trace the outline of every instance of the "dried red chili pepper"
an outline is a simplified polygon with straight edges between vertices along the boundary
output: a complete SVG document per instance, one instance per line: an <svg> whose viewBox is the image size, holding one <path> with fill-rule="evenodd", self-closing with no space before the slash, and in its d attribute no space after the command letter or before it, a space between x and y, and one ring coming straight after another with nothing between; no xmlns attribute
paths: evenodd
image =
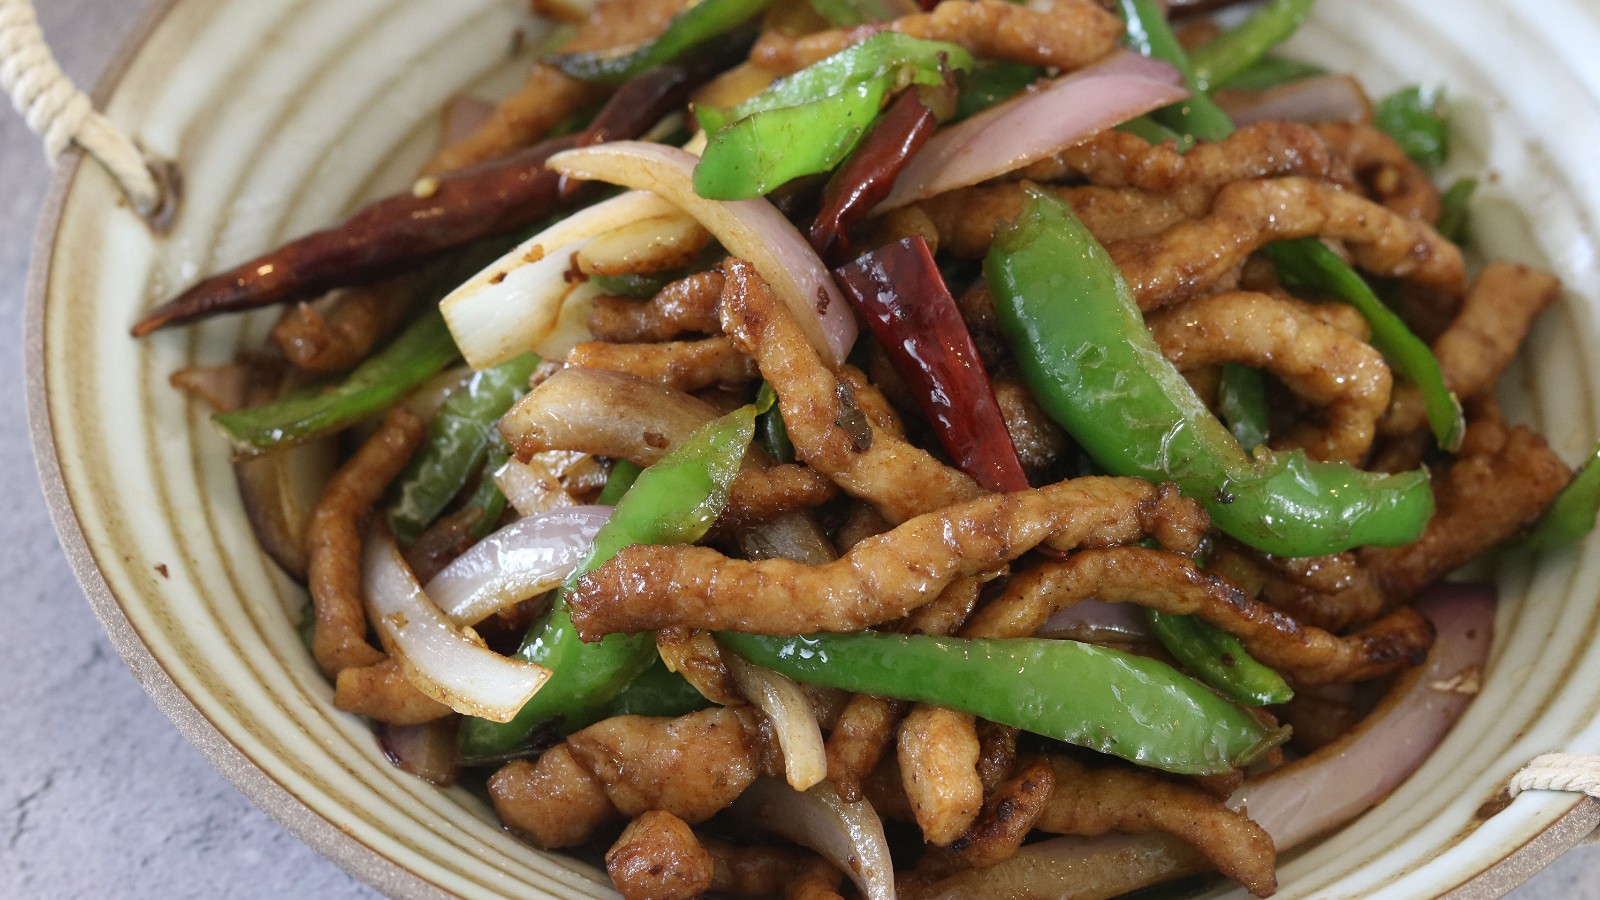
<svg viewBox="0 0 1600 900"><path fill-rule="evenodd" d="M940 441L959 468L988 490L1002 492L1026 490L1029 486L988 377L967 328L924 239L915 236L880 248L835 271L840 283L886 353L917 396Z"/></svg>
<svg viewBox="0 0 1600 900"><path fill-rule="evenodd" d="M808 237L813 246L829 265L838 265L853 256L848 235L850 229L888 195L899 172L935 131L937 122L934 114L920 99L916 90L906 90L895 100L827 184L822 197L819 212L810 229Z"/></svg>

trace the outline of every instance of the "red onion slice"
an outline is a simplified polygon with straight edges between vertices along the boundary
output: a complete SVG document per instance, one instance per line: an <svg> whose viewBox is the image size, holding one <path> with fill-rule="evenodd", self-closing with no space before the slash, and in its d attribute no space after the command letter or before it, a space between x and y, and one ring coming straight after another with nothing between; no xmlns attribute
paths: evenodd
<svg viewBox="0 0 1600 900"><path fill-rule="evenodd" d="M394 765L404 771L438 786L447 787L455 783L461 768L457 728L460 719L448 717L417 725L379 725L378 739L385 754Z"/></svg>
<svg viewBox="0 0 1600 900"><path fill-rule="evenodd" d="M1216 99L1237 125L1241 127L1264 121L1283 120L1311 123L1322 122L1340 122L1361 123L1370 121L1373 114L1372 104L1359 83L1349 76L1331 75L1305 79L1263 92L1218 91Z"/></svg>
<svg viewBox="0 0 1600 900"><path fill-rule="evenodd" d="M905 167L890 194L873 212L882 213L934 195L977 183L1019 169L1101 131L1189 96L1177 71L1167 64L1122 51L1091 67L1082 69L1014 98L936 134Z"/></svg>
<svg viewBox="0 0 1600 900"><path fill-rule="evenodd" d="M452 562L428 583L425 592L454 624L463 626L477 623L496 612L560 585L582 562L591 549L596 534L612 515L611 506L575 506L521 519L488 536Z"/></svg>
<svg viewBox="0 0 1600 900"><path fill-rule="evenodd" d="M408 680L426 695L460 713L508 723L552 673L544 667L503 657L489 650L471 633L458 630L426 595L401 556L391 536L377 531L368 534L363 551L363 585L367 598L369 616L389 652L399 657Z"/></svg>
<svg viewBox="0 0 1600 900"><path fill-rule="evenodd" d="M893 866L880 819L866 800L846 804L826 781L804 792L795 791L782 781L763 777L756 780L730 808L736 819L785 838L815 851L849 876L866 900L892 900L895 896Z"/></svg>
<svg viewBox="0 0 1600 900"><path fill-rule="evenodd" d="M1150 639L1151 635L1147 622L1135 605L1129 603L1083 600L1072 604L1053 614L1035 634L1040 637L1063 638L1091 642L1108 640L1115 641L1137 641Z"/></svg>
<svg viewBox="0 0 1600 900"><path fill-rule="evenodd" d="M856 321L827 269L806 240L772 204L761 198L732 202L703 199L694 192L691 178L698 158L688 151L668 146L634 141L618 141L559 153L549 159L548 167L572 178L602 181L656 194L696 219L733 255L751 262L800 322L809 339L830 367L841 365L856 339Z"/></svg>
<svg viewBox="0 0 1600 900"><path fill-rule="evenodd" d="M1495 589L1489 585L1442 584L1432 588L1415 605L1437 628L1436 644L1425 665L1404 675L1375 710L1355 729L1335 742L1241 787L1228 801L1231 808L1247 810L1249 816L1269 832L1280 851L1296 846L1349 820L1377 804L1423 764L1463 712L1480 685L1493 634Z"/></svg>

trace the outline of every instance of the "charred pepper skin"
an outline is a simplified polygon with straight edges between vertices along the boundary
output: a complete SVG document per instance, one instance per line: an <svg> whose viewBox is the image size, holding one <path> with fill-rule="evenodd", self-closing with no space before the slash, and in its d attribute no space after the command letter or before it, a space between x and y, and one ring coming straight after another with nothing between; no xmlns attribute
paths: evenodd
<svg viewBox="0 0 1600 900"><path fill-rule="evenodd" d="M742 657L800 682L886 697L932 703L1170 772L1186 774L1219 774L1250 763L1285 736L1161 661L1067 640L938 638L870 632L779 637L720 632L717 640Z"/></svg>
<svg viewBox="0 0 1600 900"><path fill-rule="evenodd" d="M1205 506L1216 527L1251 546L1276 555L1294 557L1330 554L1365 545L1395 546L1418 539L1434 508L1426 471L1390 475L1364 472L1344 464L1312 462L1301 453L1245 452L1158 350L1116 265L1063 201L1030 185L1020 219L998 234L984 266L1001 328L1011 342L1023 375L1044 409L1109 473L1172 482Z"/></svg>
<svg viewBox="0 0 1600 900"><path fill-rule="evenodd" d="M704 425L656 464L644 470L619 501L609 523L597 534L591 554L556 595L549 613L531 628L515 658L547 666L553 675L508 724L468 717L461 725L462 755L468 759L493 759L520 751L536 728L552 723L563 732L575 731L603 717L611 701L656 659L653 634L610 635L595 643L584 644L574 628L565 599L567 589L625 547L637 544L687 544L700 540L720 513L754 434L756 409L752 404Z"/></svg>

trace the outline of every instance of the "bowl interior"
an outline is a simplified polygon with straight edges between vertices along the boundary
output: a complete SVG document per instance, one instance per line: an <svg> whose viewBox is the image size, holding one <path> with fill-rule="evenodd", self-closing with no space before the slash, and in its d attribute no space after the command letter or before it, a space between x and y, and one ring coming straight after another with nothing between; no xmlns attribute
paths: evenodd
<svg viewBox="0 0 1600 900"><path fill-rule="evenodd" d="M235 347L260 342L273 314L236 317L135 342L126 333L136 315L200 275L335 220L362 201L405 185L437 139L442 105L460 91L492 96L514 87L540 32L520 0L345 0L339 3L181 0L170 4L154 22L106 97L109 113L156 153L178 161L186 179L184 206L169 236L154 238L126 208L101 170L84 164L63 172L41 237L29 323L31 408L43 477L68 554L116 644L167 713L255 801L324 853L391 894L609 896L604 874L563 856L543 854L504 834L487 807L465 790L440 791L390 767L365 723L332 708L330 688L302 648L293 626L306 597L258 550L239 505L225 445L201 411L166 384L172 370L231 358ZM1535 12L1486 0L1351 0L1324 4L1292 46L1294 54L1359 74L1376 94L1415 81L1447 84L1456 124L1449 172L1484 179L1473 214L1477 247L1558 272L1566 284L1565 301L1537 324L1524 360L1505 379L1505 402L1576 463L1600 435L1600 271L1596 267L1600 174L1588 156L1600 142L1600 70L1584 61L1600 40L1600 14L1574 0L1548 0ZM1491 819L1478 814L1518 767L1543 751L1600 752L1600 696L1583 686L1600 683L1599 542L1589 543L1533 558L1504 555L1493 566L1503 591L1495 647L1481 697L1422 770L1360 823L1283 862L1281 896L1431 896L1457 888L1536 838L1578 805L1570 795L1528 793Z"/></svg>

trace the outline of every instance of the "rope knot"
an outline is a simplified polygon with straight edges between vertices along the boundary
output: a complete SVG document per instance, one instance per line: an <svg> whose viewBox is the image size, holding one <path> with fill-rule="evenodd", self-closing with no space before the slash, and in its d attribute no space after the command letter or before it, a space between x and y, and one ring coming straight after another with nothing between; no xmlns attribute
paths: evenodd
<svg viewBox="0 0 1600 900"><path fill-rule="evenodd" d="M1581 793L1600 798L1600 756L1586 756L1569 754L1553 753L1538 756L1512 777L1507 792L1513 797L1526 790L1545 790Z"/></svg>

